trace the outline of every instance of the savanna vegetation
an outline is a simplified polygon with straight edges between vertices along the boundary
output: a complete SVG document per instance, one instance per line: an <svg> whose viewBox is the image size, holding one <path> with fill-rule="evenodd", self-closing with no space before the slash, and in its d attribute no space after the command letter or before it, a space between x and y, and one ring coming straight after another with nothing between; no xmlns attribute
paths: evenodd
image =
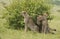
<svg viewBox="0 0 60 39"><path fill-rule="evenodd" d="M48 3L49 1L48 0L11 0L9 1L10 4L7 3L5 3L2 1L0 2L0 39L60 39L60 31L59 28L60 28L59 24L60 25L60 20L59 19L60 19L60 15L59 14L60 14L60 12L54 12L52 11L53 13L50 12L51 9L53 8L52 4ZM29 31L26 33L24 32L24 22L23 22L23 17L21 16L21 13L22 11L27 11L29 15L32 16L34 21L36 20L36 16L45 12L48 12L49 16L48 16L48 19L49 19L49 25L51 28L54 28L57 29L57 30L54 35L53 34L47 34L46 35L42 33L34 33L35 32ZM52 15L54 15L52 16ZM7 5L8 4L8 5ZM55 10L55 9L54 9ZM52 19L52 20L51 20ZM50 21L51 20L51 21Z"/></svg>

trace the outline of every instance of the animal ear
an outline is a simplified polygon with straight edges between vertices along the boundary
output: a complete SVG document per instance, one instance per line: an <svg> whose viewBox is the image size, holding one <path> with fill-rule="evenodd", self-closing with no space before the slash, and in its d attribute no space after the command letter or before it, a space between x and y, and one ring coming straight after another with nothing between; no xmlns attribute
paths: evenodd
<svg viewBox="0 0 60 39"><path fill-rule="evenodd" d="M24 13L27 11L22 11Z"/></svg>
<svg viewBox="0 0 60 39"><path fill-rule="evenodd" d="M47 13L43 13L43 15L48 16L48 14Z"/></svg>
<svg viewBox="0 0 60 39"><path fill-rule="evenodd" d="M22 16L24 13L24 11L22 11L21 14Z"/></svg>
<svg viewBox="0 0 60 39"><path fill-rule="evenodd" d="M26 14L27 12L26 11L22 11L22 14Z"/></svg>

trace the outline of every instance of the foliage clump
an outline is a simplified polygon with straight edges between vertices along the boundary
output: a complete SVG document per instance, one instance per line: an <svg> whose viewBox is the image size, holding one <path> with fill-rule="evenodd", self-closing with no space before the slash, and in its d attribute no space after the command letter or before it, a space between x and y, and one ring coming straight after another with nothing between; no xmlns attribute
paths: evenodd
<svg viewBox="0 0 60 39"><path fill-rule="evenodd" d="M44 1L46 0L13 0L11 4L8 6L4 6L4 8L8 11L6 16L3 16L7 18L9 26L12 28L17 29L21 29L19 28L24 27L23 17L21 15L21 11L27 11L29 15L33 17L33 19L36 19L36 16L45 12L48 12L49 15L49 11L51 7L49 7L51 6Z"/></svg>

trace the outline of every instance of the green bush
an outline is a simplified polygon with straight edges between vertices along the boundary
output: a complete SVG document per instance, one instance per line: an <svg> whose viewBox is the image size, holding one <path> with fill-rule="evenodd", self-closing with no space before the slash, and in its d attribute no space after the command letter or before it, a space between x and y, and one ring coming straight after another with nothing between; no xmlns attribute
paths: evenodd
<svg viewBox="0 0 60 39"><path fill-rule="evenodd" d="M11 4L8 6L4 6L4 8L8 11L8 15L7 13L6 17L8 21L8 25L9 24L11 28L17 29L21 29L19 28L24 27L23 17L22 17L20 13L22 12L20 11L27 11L29 15L33 17L35 20L36 18L36 16L45 12L49 12L50 8L51 8L50 5L45 2L45 0L13 0Z"/></svg>

